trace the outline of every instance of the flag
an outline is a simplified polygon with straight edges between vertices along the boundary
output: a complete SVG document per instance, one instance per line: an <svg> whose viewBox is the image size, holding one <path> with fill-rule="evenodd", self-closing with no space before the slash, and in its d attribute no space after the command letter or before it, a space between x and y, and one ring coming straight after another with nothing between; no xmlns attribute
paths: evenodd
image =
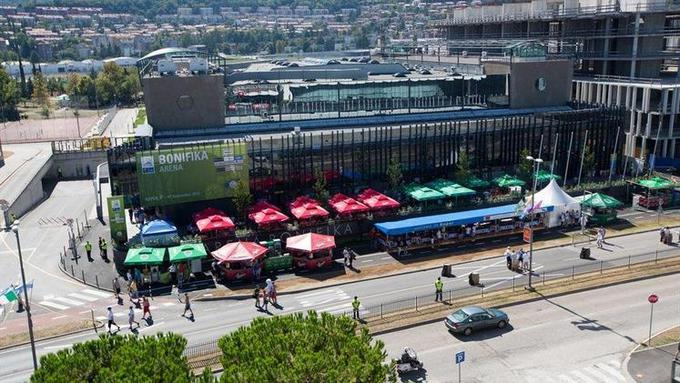
<svg viewBox="0 0 680 383"><path fill-rule="evenodd" d="M20 295L22 294L24 290L22 286L17 286L13 288L16 295ZM27 291L32 289L33 285L33 280L29 281L31 282L26 283L26 289Z"/></svg>
<svg viewBox="0 0 680 383"><path fill-rule="evenodd" d="M17 300L17 295L13 289L6 289L0 296L0 305L4 305Z"/></svg>

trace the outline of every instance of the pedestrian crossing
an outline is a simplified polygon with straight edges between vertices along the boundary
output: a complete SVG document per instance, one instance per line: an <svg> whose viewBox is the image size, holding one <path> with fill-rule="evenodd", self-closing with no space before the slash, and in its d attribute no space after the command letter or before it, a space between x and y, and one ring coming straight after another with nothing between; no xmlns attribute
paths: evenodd
<svg viewBox="0 0 680 383"><path fill-rule="evenodd" d="M296 296L297 301L301 305L303 309L310 310L315 310L318 312L327 312L336 315L347 314L352 315L352 303L353 298L348 294L339 288L334 288L317 291ZM360 308L360 316L370 312L362 306Z"/></svg>
<svg viewBox="0 0 680 383"><path fill-rule="evenodd" d="M533 370L528 372L526 379L526 383L624 383L627 381L621 369L621 362L618 360L609 360L563 373L551 374L546 371Z"/></svg>
<svg viewBox="0 0 680 383"><path fill-rule="evenodd" d="M38 304L50 309L61 310L66 310L72 308L78 308L105 298L112 299L114 294L91 289L83 289L76 293L70 293L64 296L44 296L42 301L39 301Z"/></svg>

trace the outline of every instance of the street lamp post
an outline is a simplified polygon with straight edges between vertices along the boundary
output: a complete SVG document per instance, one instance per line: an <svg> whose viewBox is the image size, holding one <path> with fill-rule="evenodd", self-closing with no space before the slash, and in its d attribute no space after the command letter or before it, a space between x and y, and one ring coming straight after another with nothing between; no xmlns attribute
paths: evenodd
<svg viewBox="0 0 680 383"><path fill-rule="evenodd" d="M20 243L19 232L19 222L17 219L12 225L12 231L15 233L17 245L17 249L20 265L21 274L23 286L23 291L25 302L25 307L27 316L29 335L31 346L32 355L34 370L37 370L38 365L37 362L36 352L31 313L24 269Z"/></svg>
<svg viewBox="0 0 680 383"><path fill-rule="evenodd" d="M535 212L534 208L535 204L534 198L536 192L537 184L537 177L540 166L540 164L544 161L540 158L535 158L531 156L527 156L526 160L532 161L534 169L533 176L533 185L532 190L530 212L531 212L530 219L530 226L533 221L535 216ZM531 234L529 244L529 270L528 285L527 290L533 291L534 289L532 285L533 265L533 252L534 232L534 228L530 227Z"/></svg>

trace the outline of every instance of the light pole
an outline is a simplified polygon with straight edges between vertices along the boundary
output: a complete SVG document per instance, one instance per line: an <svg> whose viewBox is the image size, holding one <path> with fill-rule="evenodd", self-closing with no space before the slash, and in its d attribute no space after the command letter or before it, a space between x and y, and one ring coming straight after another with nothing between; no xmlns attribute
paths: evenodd
<svg viewBox="0 0 680 383"><path fill-rule="evenodd" d="M21 250L19 234L19 222L17 219L12 225L12 231L15 233L17 245L17 249L20 265L21 274L23 286L23 291L25 302L25 307L27 316L29 335L31 346L32 355L34 370L37 370L38 365L37 360L35 346L35 342L34 338L32 320L30 308L29 299L26 285L26 281Z"/></svg>
<svg viewBox="0 0 680 383"><path fill-rule="evenodd" d="M531 232L529 244L529 272L528 285L527 290L533 291L534 289L532 285L533 263L533 246L534 238L533 234L534 228L531 226L533 222L535 215L535 209L534 198L536 192L537 182L537 177L540 166L540 164L544 161L540 158L535 158L531 156L527 156L525 160L532 161L534 169L533 176L533 185L532 190L530 212L531 212L530 219L530 232Z"/></svg>

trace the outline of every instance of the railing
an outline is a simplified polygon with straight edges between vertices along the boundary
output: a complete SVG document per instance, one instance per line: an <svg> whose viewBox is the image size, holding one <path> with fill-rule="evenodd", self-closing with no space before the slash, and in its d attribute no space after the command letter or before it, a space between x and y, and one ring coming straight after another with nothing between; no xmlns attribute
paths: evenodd
<svg viewBox="0 0 680 383"><path fill-rule="evenodd" d="M608 269L620 267L625 267L629 269L640 264L653 261L655 264L660 260L676 257L680 254L677 248L658 250L639 255L625 257L607 261L591 259L587 264L542 272L533 274L533 286L544 285L548 281L567 278L573 281L578 276L589 273L598 272L602 275ZM439 306L443 303L434 302L434 290L431 294L414 296L409 298L361 307L365 313L362 319L371 319L384 318L392 315L417 312L423 310ZM443 291L443 302L452 305L459 299L477 296L483 298L488 292L503 290L509 287L514 291L523 291L528 284L528 280L517 280L523 274L518 274L510 280L510 286L498 284L488 287L481 285ZM221 353L217 345L218 340L210 341L189 346L185 350L183 355L187 357L191 369L197 369L218 364ZM339 315L353 315L350 310Z"/></svg>

